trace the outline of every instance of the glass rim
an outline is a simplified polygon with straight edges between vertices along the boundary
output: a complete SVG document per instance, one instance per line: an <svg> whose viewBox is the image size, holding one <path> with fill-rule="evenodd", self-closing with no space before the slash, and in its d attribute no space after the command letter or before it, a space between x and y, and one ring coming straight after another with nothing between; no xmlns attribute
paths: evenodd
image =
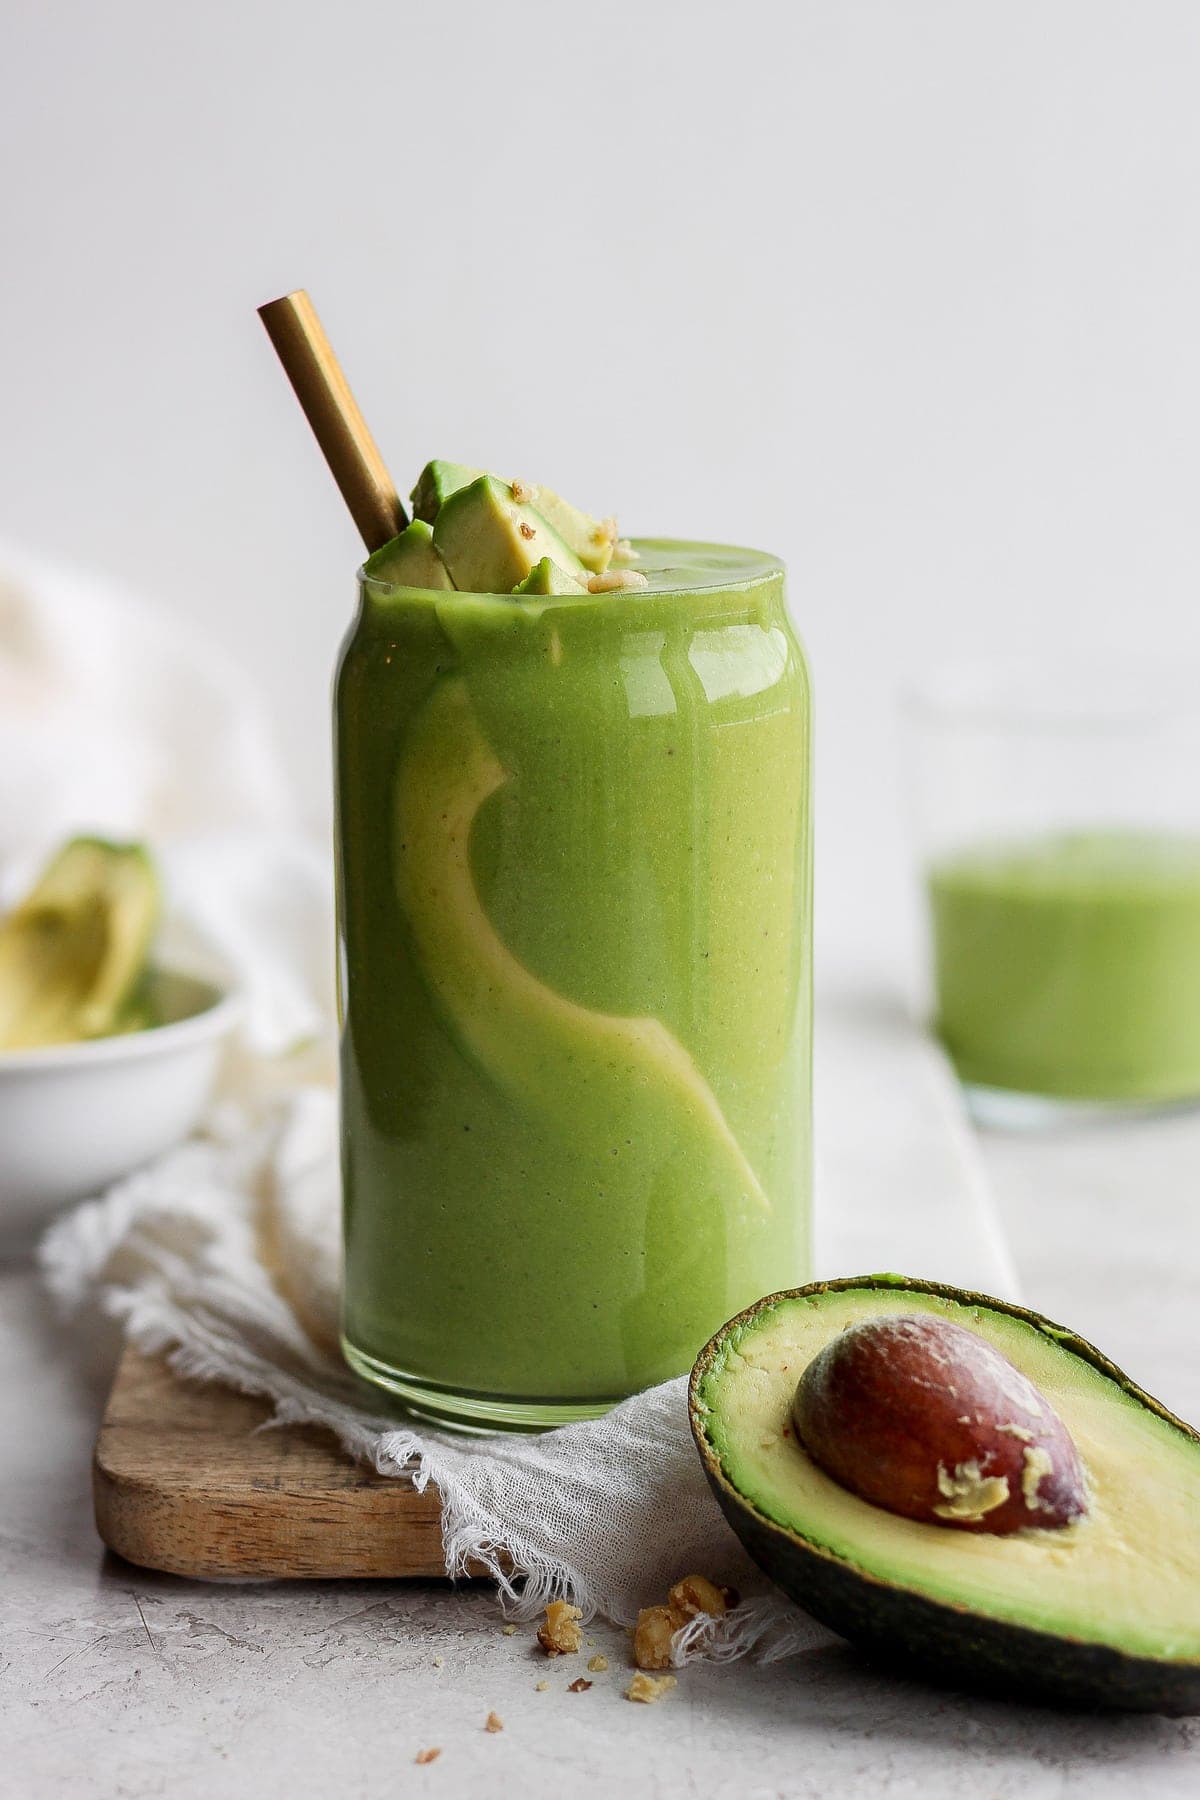
<svg viewBox="0 0 1200 1800"><path fill-rule="evenodd" d="M965 730L1065 732L1155 728L1193 720L1200 726L1200 679L1185 658L1173 665L1159 660L1104 657L1070 657L1059 654L1047 659L960 659L943 663L902 683L899 699L901 711L908 720Z"/></svg>

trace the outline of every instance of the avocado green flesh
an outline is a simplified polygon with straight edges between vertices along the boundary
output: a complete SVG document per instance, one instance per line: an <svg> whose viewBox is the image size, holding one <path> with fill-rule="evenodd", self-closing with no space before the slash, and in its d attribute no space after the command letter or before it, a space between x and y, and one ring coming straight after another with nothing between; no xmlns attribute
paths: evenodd
<svg viewBox="0 0 1200 1800"><path fill-rule="evenodd" d="M526 578L512 590L515 595L548 595L581 594L588 591L583 583L568 575L554 563L550 556L542 558Z"/></svg>
<svg viewBox="0 0 1200 1800"><path fill-rule="evenodd" d="M723 1503L736 1525L739 1508L782 1529L766 1532L767 1556L790 1562L787 1542L818 1547L893 1593L923 1597L978 1616L1130 1655L1189 1663L1200 1658L1200 1440L1103 1370L1021 1316L906 1286L896 1290L854 1286L787 1296L754 1309L709 1348L694 1388L696 1429L719 1463ZM1090 1500L1088 1515L1065 1529L991 1537L903 1519L859 1499L824 1474L785 1430L797 1381L810 1360L847 1325L897 1312L928 1311L955 1320L991 1342L1033 1381L1070 1431L1084 1466ZM792 1590L803 1601L803 1565L797 1562Z"/></svg>
<svg viewBox="0 0 1200 1800"><path fill-rule="evenodd" d="M401 533L374 553L364 565L364 573L373 580L432 591L448 591L453 584L433 544L433 534L429 524L417 519Z"/></svg>
<svg viewBox="0 0 1200 1800"><path fill-rule="evenodd" d="M414 521L433 524L441 506L450 495L486 475L484 470L436 458L424 468L411 494Z"/></svg>
<svg viewBox="0 0 1200 1800"><path fill-rule="evenodd" d="M0 926L0 1049L26 1049L91 1039L135 1028L130 1021L141 1016L137 993L159 912L159 889L152 862L142 847L81 838L71 841L51 862L33 889Z"/></svg>
<svg viewBox="0 0 1200 1800"><path fill-rule="evenodd" d="M534 489L530 504L562 538L588 570L601 574L607 567L612 557L613 543L601 522L572 505L552 490L540 486Z"/></svg>
<svg viewBox="0 0 1200 1800"><path fill-rule="evenodd" d="M433 530L433 544L449 572L454 587L460 591L506 595L527 578L540 561L547 556L563 571L578 577L583 566L567 545L531 506L514 501L510 487L486 475L450 496L440 509Z"/></svg>

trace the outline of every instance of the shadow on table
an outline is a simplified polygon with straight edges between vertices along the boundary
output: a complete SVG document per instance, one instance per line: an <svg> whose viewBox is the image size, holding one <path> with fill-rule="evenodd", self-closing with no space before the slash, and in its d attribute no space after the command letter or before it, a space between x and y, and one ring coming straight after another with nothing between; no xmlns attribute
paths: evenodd
<svg viewBox="0 0 1200 1800"><path fill-rule="evenodd" d="M762 1682L760 1669L751 1663L713 1667L704 1700L746 1723L757 1718L765 1730L780 1725L781 1682L786 1681L794 1704L793 1723L832 1732L930 1748L971 1749L995 1758L1070 1757L1073 1762L1108 1766L1116 1753L1187 1743L1195 1728L1193 1721L1156 1715L1052 1707L1030 1698L1003 1699L911 1681L862 1655L848 1644L822 1646L771 1668L771 1682ZM742 1671L743 1679L729 1680L735 1669ZM685 1677L705 1665L690 1665Z"/></svg>

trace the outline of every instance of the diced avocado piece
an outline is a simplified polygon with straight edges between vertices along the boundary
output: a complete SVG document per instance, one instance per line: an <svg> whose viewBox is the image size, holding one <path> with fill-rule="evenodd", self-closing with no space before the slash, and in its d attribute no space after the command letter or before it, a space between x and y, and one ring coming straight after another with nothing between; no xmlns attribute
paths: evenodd
<svg viewBox="0 0 1200 1800"><path fill-rule="evenodd" d="M432 460L423 470L410 496L415 520L431 524L435 521L441 506L450 495L480 478L486 471L444 460Z"/></svg>
<svg viewBox="0 0 1200 1800"><path fill-rule="evenodd" d="M515 502L509 485L486 475L450 495L439 511L433 530L433 543L448 571L456 589L474 593L510 594L547 555L562 571L579 579L584 575L583 564L551 526L531 506Z"/></svg>
<svg viewBox="0 0 1200 1800"><path fill-rule="evenodd" d="M615 539L611 521L600 521L573 506L552 490L539 486L533 490L530 502L574 552L587 569L595 573L603 573L611 560Z"/></svg>
<svg viewBox="0 0 1200 1800"><path fill-rule="evenodd" d="M449 590L454 585L434 546L432 528L423 520L416 520L400 534L371 555L364 565L366 574L374 579L392 584L430 590Z"/></svg>
<svg viewBox="0 0 1200 1800"><path fill-rule="evenodd" d="M18 1049L98 1038L125 1028L123 1020L143 976L160 909L159 885L153 863L145 847L82 837L70 841L49 864L33 889L0 925L0 1048Z"/></svg>
<svg viewBox="0 0 1200 1800"><path fill-rule="evenodd" d="M878 1275L817 1283L764 1299L723 1326L699 1356L691 1377L690 1424L710 1484L732 1527L760 1567L806 1611L877 1657L961 1686L1069 1703L1181 1714L1200 1711L1200 1434L1169 1413L1085 1340L1014 1304L937 1283ZM1077 1446L1089 1498L1089 1512L1066 1527L991 1536L897 1515L852 1493L818 1466L792 1430L792 1400L810 1364L852 1328L897 1315L954 1321L999 1351L1017 1371L1011 1397L1015 1416L1031 1393L1045 1398ZM1047 1464L1028 1425L1008 1424L1024 1448L1026 1495L1036 1496ZM946 1374L948 1396L960 1395L956 1368ZM990 1473L960 1464L951 1477Z"/></svg>
<svg viewBox="0 0 1200 1800"><path fill-rule="evenodd" d="M560 569L549 556L544 556L526 578L512 590L514 594L531 595L563 595L584 593L588 591L585 584Z"/></svg>

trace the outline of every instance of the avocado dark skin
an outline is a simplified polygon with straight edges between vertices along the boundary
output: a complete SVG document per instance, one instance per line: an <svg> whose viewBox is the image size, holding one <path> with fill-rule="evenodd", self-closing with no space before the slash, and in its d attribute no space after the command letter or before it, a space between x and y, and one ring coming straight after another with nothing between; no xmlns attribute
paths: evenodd
<svg viewBox="0 0 1200 1800"><path fill-rule="evenodd" d="M1200 1714L1200 1660L1159 1659L1004 1620L918 1593L859 1567L767 1516L731 1482L708 1434L710 1410L702 1390L723 1357L726 1344L777 1303L865 1289L895 1294L900 1311L906 1294L925 1294L1007 1315L1051 1339L1104 1376L1132 1400L1200 1447L1200 1435L1151 1398L1094 1346L1038 1314L1000 1300L944 1285L883 1274L819 1283L769 1296L727 1323L702 1350L693 1369L689 1389L689 1422L710 1485L730 1524L754 1560L785 1593L811 1615L876 1658L961 1689L1069 1706L1154 1712L1172 1716Z"/></svg>

